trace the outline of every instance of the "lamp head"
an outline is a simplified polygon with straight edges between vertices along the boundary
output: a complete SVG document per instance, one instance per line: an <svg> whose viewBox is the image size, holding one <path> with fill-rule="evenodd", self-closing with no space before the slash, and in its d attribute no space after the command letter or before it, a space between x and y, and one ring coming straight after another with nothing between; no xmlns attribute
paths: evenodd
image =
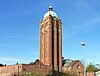
<svg viewBox="0 0 100 76"><path fill-rule="evenodd" d="M81 41L80 45L85 46L85 42Z"/></svg>

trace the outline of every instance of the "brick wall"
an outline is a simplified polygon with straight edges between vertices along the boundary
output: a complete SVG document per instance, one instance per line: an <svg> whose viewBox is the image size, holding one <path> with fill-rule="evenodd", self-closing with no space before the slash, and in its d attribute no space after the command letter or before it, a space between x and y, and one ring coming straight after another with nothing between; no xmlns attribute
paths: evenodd
<svg viewBox="0 0 100 76"><path fill-rule="evenodd" d="M13 65L9 66L4 66L0 67L0 76L9 76L10 74L10 76L15 74L19 72L19 73L22 72L22 65Z"/></svg>

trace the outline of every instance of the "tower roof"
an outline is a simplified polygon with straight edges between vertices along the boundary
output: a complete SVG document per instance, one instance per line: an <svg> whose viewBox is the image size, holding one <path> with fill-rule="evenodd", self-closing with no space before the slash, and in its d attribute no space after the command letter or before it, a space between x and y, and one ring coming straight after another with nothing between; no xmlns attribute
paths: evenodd
<svg viewBox="0 0 100 76"><path fill-rule="evenodd" d="M44 14L44 18L50 15L53 17L56 17L57 19L57 15L53 10L52 6L49 6L49 10Z"/></svg>

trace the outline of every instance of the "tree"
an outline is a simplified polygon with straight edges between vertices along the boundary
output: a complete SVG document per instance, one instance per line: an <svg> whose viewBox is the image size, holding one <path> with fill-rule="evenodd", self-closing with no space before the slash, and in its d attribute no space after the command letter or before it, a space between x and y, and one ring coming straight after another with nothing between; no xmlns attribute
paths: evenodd
<svg viewBox="0 0 100 76"><path fill-rule="evenodd" d="M5 66L2 64L0 64L0 66Z"/></svg>
<svg viewBox="0 0 100 76"><path fill-rule="evenodd" d="M96 72L100 70L94 65L90 63L86 68L87 72Z"/></svg>

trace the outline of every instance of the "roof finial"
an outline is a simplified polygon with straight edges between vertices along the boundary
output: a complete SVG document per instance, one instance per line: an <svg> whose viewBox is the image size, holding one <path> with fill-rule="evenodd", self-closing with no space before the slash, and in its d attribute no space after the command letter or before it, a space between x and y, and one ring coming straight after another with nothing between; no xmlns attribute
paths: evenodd
<svg viewBox="0 0 100 76"><path fill-rule="evenodd" d="M52 11L53 10L52 6L49 6L49 11Z"/></svg>

